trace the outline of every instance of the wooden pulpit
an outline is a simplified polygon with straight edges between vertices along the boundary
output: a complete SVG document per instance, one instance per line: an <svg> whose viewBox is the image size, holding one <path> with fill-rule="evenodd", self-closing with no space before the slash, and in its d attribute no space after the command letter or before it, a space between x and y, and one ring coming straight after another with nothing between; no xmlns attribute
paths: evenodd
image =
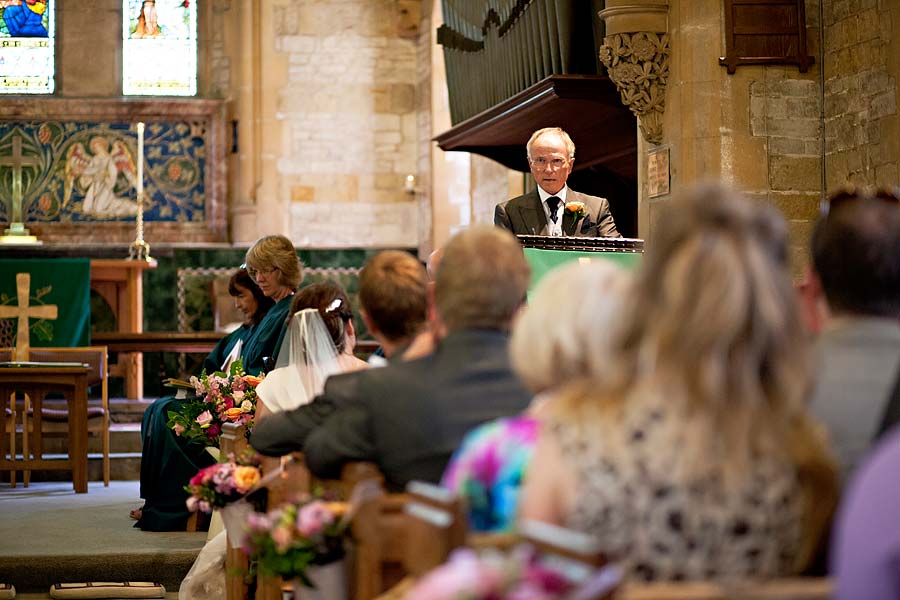
<svg viewBox="0 0 900 600"><path fill-rule="evenodd" d="M572 261L588 261L598 259L604 259L613 261L628 269L636 268L640 261L644 245L643 240L627 238L601 238L563 237L528 235L518 235L517 237L524 248L525 257L531 268L532 277L529 289L533 289L546 273L559 265Z"/></svg>

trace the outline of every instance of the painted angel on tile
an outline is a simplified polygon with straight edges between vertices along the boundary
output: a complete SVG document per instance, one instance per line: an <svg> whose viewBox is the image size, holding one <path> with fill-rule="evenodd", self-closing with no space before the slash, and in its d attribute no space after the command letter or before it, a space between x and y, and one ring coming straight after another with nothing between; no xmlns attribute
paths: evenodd
<svg viewBox="0 0 900 600"><path fill-rule="evenodd" d="M89 141L90 154L85 149L83 143L76 143L68 151L65 166L65 189L63 207L69 202L74 184L84 193L82 212L87 215L102 217L116 217L137 215L137 200L116 196L116 187L120 176L124 176L132 188L136 185L136 177L134 160L124 142L118 139L112 142L112 150L107 137L95 136Z"/></svg>

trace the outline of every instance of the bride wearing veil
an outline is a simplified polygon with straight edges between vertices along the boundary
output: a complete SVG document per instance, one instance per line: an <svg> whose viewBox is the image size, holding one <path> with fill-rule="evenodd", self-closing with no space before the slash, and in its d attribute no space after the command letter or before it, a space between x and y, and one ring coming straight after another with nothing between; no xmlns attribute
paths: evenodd
<svg viewBox="0 0 900 600"><path fill-rule="evenodd" d="M356 339L349 299L341 286L330 281L305 286L296 294L292 303L288 324L275 367L256 388L259 400L255 419L263 419L269 414L293 409L308 403L321 393L327 378L332 374L364 369L369 365L353 355ZM180 586L178 599L209 600L225 600L225 568L226 538L224 530L209 539Z"/></svg>
<svg viewBox="0 0 900 600"><path fill-rule="evenodd" d="M308 403L322 391L326 379L333 374L366 368L367 364L353 355L356 339L350 304L345 292L337 283L324 282L305 287L296 296L292 306L292 315L279 352L276 367L257 387L257 393L264 406L257 408L257 419L265 418L265 414L291 410Z"/></svg>

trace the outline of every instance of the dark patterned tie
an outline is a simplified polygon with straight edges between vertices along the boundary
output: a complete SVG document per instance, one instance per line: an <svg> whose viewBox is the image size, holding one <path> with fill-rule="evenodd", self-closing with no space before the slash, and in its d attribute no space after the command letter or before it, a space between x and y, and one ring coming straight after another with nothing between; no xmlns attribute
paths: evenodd
<svg viewBox="0 0 900 600"><path fill-rule="evenodd" d="M561 201L559 197L553 196L548 197L546 201L550 211L550 218L554 224L558 222L558 217L557 210Z"/></svg>

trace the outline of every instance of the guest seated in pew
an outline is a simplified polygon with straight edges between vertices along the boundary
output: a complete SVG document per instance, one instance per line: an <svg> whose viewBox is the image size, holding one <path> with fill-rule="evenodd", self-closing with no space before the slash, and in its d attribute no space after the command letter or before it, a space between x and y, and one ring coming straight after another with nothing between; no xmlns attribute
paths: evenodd
<svg viewBox="0 0 900 600"><path fill-rule="evenodd" d="M434 302L427 303L426 322L422 330L409 345L403 353L403 360L411 360L420 358L433 352L438 340L445 336L446 332L434 307ZM445 248L441 247L431 252L426 263L426 274L427 278L426 289L426 294L433 294L437 269L443 256Z"/></svg>
<svg viewBox="0 0 900 600"><path fill-rule="evenodd" d="M400 490L413 478L437 483L450 456L469 429L490 419L522 412L531 396L510 367L507 346L511 320L525 299L530 272L519 243L509 232L489 226L476 226L457 235L449 244L437 274L434 302L447 331L434 353L418 360L392 363L386 367L330 377L321 396L309 405L262 420L251 435L250 443L263 454L276 455L303 449L309 470L321 478L337 478L344 463L351 461L372 461L378 465L390 490Z"/></svg>
<svg viewBox="0 0 900 600"><path fill-rule="evenodd" d="M241 326L221 339L203 361L201 369L210 372L218 370L233 357L239 356L245 340L251 336L255 327L265 316L274 304L273 300L262 293L245 268L241 268L233 274L229 281L228 288L229 293L234 299L235 307L242 313L244 320ZM142 420L143 447L142 473L149 476L152 467L160 467L157 461L151 458L153 444L150 438L155 433L168 444L176 441L168 439L172 433L167 426L169 410L177 407L179 400L174 396L160 398L146 408ZM144 510L142 506L131 511L131 518L140 519ZM200 454L199 458L205 465L210 459ZM146 496L142 488L142 498Z"/></svg>
<svg viewBox="0 0 900 600"><path fill-rule="evenodd" d="M513 326L510 349L513 368L536 395L527 414L490 421L470 432L453 456L442 479L442 485L464 498L468 506L470 528L479 531L509 531L515 526L521 482L529 465L537 437L538 423L533 413L560 387L589 373L600 383L612 357L611 340L620 320L620 314L631 280L631 274L609 260L599 259L587 264L571 263L555 269L543 278Z"/></svg>
<svg viewBox="0 0 900 600"><path fill-rule="evenodd" d="M644 258L608 371L601 386L589 379L574 383L543 406L538 444L525 481L520 517L558 524L596 536L610 560L619 561L631 580L690 580L777 576L801 572L814 554L826 530L837 495L836 471L821 430L808 413L809 357L787 269L788 249L786 223L775 210L714 186L697 189L669 206L655 239Z"/></svg>
<svg viewBox="0 0 900 600"><path fill-rule="evenodd" d="M369 332L380 344L380 360L369 361L383 366L384 362L400 358L409 346L425 329L427 302L425 269L417 259L407 252L390 250L378 253L367 261L360 272L359 281L359 296L361 316Z"/></svg>
<svg viewBox="0 0 900 600"><path fill-rule="evenodd" d="M850 186L832 194L825 206L828 210L817 221L811 241L812 263L807 272L806 286L821 309L823 328L817 340L818 362L815 391L811 405L813 413L826 424L840 464L842 477L846 480L878 436L895 379L900 371L900 190L865 190Z"/></svg>
<svg viewBox="0 0 900 600"><path fill-rule="evenodd" d="M831 543L830 562L830 573L836 580L835 600L895 600L900 597L900 519L897 514L900 502L900 427L896 427L888 433L856 470L842 499Z"/></svg>
<svg viewBox="0 0 900 600"><path fill-rule="evenodd" d="M132 517L137 519L136 527L149 531L170 531L183 530L190 515L185 506L187 495L184 488L190 478L201 468L212 464L213 459L201 446L187 443L168 427L168 412L180 401L173 397L159 398L145 412L142 423L142 452L140 493L145 502L143 507L132 512ZM220 370L234 358L240 357L246 373L257 374L263 370L263 358L275 356L281 344L286 320L293 294L302 280L302 267L292 243L285 236L267 236L257 241L246 253L246 269L251 279L255 281L262 295L275 303L258 321L224 339L204 361L203 368L209 373Z"/></svg>
<svg viewBox="0 0 900 600"><path fill-rule="evenodd" d="M278 364L255 389L259 399L256 416L257 423L280 411L305 404L321 392L325 381L331 374L361 370L369 366L353 355L356 339L350 302L344 289L338 283L327 281L303 287L293 298L287 330L278 354ZM190 599L226 600L225 561L226 547L225 530L208 540L181 585L179 597Z"/></svg>
<svg viewBox="0 0 900 600"><path fill-rule="evenodd" d="M309 403L321 391L327 378L335 373L355 371L368 367L367 363L355 357L356 335L350 303L345 291L338 283L327 281L303 287L294 297L291 307L291 315L278 357L276 366L255 389L263 405L257 409L257 422L268 414L290 410Z"/></svg>

